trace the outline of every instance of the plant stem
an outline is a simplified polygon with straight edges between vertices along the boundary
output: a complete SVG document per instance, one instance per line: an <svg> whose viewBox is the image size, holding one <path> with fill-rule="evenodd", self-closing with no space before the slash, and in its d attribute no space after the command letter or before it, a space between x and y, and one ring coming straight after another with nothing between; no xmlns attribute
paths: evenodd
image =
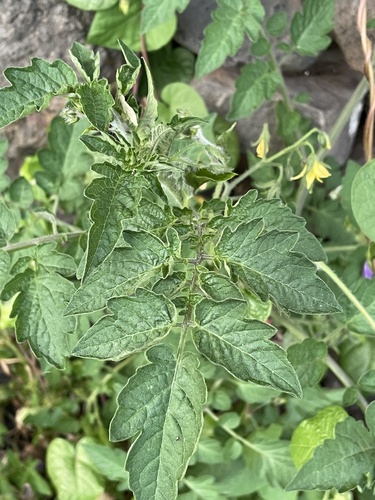
<svg viewBox="0 0 375 500"><path fill-rule="evenodd" d="M351 291L333 271L323 262L317 263L319 269L325 272L347 297L362 315L370 326L375 333L375 321L368 312Z"/></svg>
<svg viewBox="0 0 375 500"><path fill-rule="evenodd" d="M340 366L331 356L327 356L326 363L327 366L330 370L337 378L341 382L343 386L348 388L355 387L355 384L347 374ZM357 403L363 413L365 413L369 403L367 401L360 391L356 387L357 393L358 398Z"/></svg>
<svg viewBox="0 0 375 500"><path fill-rule="evenodd" d="M77 232L61 233L39 237L28 240L6 245L0 249L1 250L7 252L12 252L28 248L42 244L60 240L76 238L80 236L86 232L84 231L75 231Z"/></svg>
<svg viewBox="0 0 375 500"><path fill-rule="evenodd" d="M358 405L364 414L369 403L367 401L351 379L346 373L330 355L327 355L324 361L326 365L329 369L336 377L342 384L343 386L348 388L353 387L356 389L358 398ZM271 314L278 319L276 320L288 329L288 331L297 339L302 341L308 338L308 336L295 326L291 320L282 317L276 313Z"/></svg>
<svg viewBox="0 0 375 500"><path fill-rule="evenodd" d="M247 440L231 429L225 425L223 424L219 424L220 428L221 428L228 434L236 440L243 444L246 447L260 454L265 454L258 447L251 443ZM210 418L217 422L219 421L219 417L216 416L210 409L206 407L204 410L205 413L210 416Z"/></svg>
<svg viewBox="0 0 375 500"><path fill-rule="evenodd" d="M363 245L358 244L354 244L352 245L345 245L339 246L341 245L335 246L337 245L331 246L323 246L323 251L324 249L325 253L344 252L349 252L357 249L361 247Z"/></svg>

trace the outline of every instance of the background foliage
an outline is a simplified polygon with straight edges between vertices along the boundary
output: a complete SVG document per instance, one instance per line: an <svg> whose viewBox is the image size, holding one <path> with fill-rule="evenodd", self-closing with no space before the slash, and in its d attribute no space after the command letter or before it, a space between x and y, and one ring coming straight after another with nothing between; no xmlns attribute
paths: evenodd
<svg viewBox="0 0 375 500"><path fill-rule="evenodd" d="M96 11L87 42L122 50L125 63L117 70L115 86L100 77L100 55L75 42L70 52L74 69L60 60L52 63L35 58L28 68L7 68L5 75L11 85L0 90L1 127L46 106L55 94L67 97L67 106L50 124L47 147L25 161L16 180L6 176L6 140L0 142L0 200L1 372L5 382L0 386L1 498L121 498L248 499L372 498L374 485L375 419L374 313L373 248L373 160L362 167L350 161L343 169L326 156L338 133L324 133L306 122L289 97L279 62L280 54L316 55L330 44L334 0L306 0L289 25L284 11L267 18L261 0L218 0L196 61L188 51L170 43L176 28L176 13L185 10L189 1L168 1L68 0L75 7ZM247 37L255 60L244 66L236 84L228 120L209 113L201 97L186 83L219 68L228 56L235 54ZM275 103L277 131L285 147L269 154L273 139L265 123L244 171L235 174L239 156L238 141L231 121L248 115L271 98ZM290 42L279 40L287 30ZM141 52L147 63L132 51Z"/></svg>

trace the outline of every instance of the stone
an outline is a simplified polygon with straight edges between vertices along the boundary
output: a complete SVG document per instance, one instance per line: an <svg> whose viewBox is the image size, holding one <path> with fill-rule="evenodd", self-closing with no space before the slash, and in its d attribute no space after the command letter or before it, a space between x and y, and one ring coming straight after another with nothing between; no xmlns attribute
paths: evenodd
<svg viewBox="0 0 375 500"><path fill-rule="evenodd" d="M349 66L353 69L362 72L364 67L364 56L360 36L357 25L357 16L359 1L357 0L341 0L335 2L334 39L341 49ZM375 1L367 1L367 19L375 18ZM372 40L374 43L374 36Z"/></svg>

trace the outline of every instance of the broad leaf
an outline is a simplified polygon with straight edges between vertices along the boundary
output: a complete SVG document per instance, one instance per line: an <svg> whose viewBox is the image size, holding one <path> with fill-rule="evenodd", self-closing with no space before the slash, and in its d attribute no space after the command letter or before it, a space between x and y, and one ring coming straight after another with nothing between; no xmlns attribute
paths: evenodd
<svg viewBox="0 0 375 500"><path fill-rule="evenodd" d="M281 200L277 199L268 200L260 198L257 199L257 190L250 190L246 195L242 196L238 202L232 207L229 207L228 214L228 218L220 217L214 220L214 227L220 227L227 226L234 229L243 222L248 222L255 219L262 219L265 231L276 229L280 231L298 231L299 237L293 250L304 254L308 258L313 261L326 261L326 256L320 244L314 236L305 228L306 222L303 218L295 215L288 206L282 204Z"/></svg>
<svg viewBox="0 0 375 500"><path fill-rule="evenodd" d="M334 0L305 0L302 9L302 13L297 12L292 19L291 30L291 35L297 52L302 55L316 56L321 51L327 48L331 41L327 35L333 28L334 4Z"/></svg>
<svg viewBox="0 0 375 500"><path fill-rule="evenodd" d="M103 10L107 9L118 3L118 0L66 0L69 4L73 6L82 10L94 11Z"/></svg>
<svg viewBox="0 0 375 500"><path fill-rule="evenodd" d="M171 209L168 205L162 207L150 201L146 198L142 198L139 203L137 213L134 217L125 219L123 222L123 229L133 231L149 231L166 230L167 228L172 226L176 219Z"/></svg>
<svg viewBox="0 0 375 500"><path fill-rule="evenodd" d="M315 449L327 439L333 439L335 434L335 427L337 423L345 419L349 416L344 409L338 406L330 406L320 411L313 417L302 421L295 430L291 440L290 447L293 460L297 468L299 468L311 459Z"/></svg>
<svg viewBox="0 0 375 500"><path fill-rule="evenodd" d="M167 84L162 90L161 97L162 102L160 102L158 107L159 115L159 119L164 123L170 123L173 117L181 110L195 117L199 117L204 118L208 113L206 106L202 98L196 90L189 85L181 82Z"/></svg>
<svg viewBox="0 0 375 500"><path fill-rule="evenodd" d="M79 441L76 447L67 440L60 438L55 438L50 443L47 450L46 463L48 475L56 489L60 500L79 500L84 498L86 500L97 500L104 492L104 484L98 473L94 469L88 458L83 445L90 440L84 439Z"/></svg>
<svg viewBox="0 0 375 500"><path fill-rule="evenodd" d="M360 228L368 238L375 242L375 231L374 227L375 209L375 203L371 187L374 185L375 179L375 161L369 162L358 171L352 183L351 198L351 204L354 216Z"/></svg>
<svg viewBox="0 0 375 500"><path fill-rule="evenodd" d="M11 262L10 255L6 252L0 250L0 294L3 287L3 286L9 279L9 274Z"/></svg>
<svg viewBox="0 0 375 500"><path fill-rule="evenodd" d="M243 300L243 297L240 291L236 286L230 279L225 276L212 272L207 272L205 273L201 273L199 277L199 283L200 287L205 294L212 300L218 302L224 301L228 299L232 299Z"/></svg>
<svg viewBox="0 0 375 500"><path fill-rule="evenodd" d="M121 168L107 163L92 166L95 171L103 176L93 180L91 184L86 188L85 195L94 201L90 213L90 218L92 222L88 237L88 246L85 273L85 278L110 255L114 248L121 233L122 228L121 224L124 219L128 217L133 217L136 213L138 204L141 197L141 191L145 184L144 178L125 171Z"/></svg>
<svg viewBox="0 0 375 500"><path fill-rule="evenodd" d="M334 488L341 492L353 489L358 486L365 487L368 481L368 477L374 478L375 448L374 439L361 421L357 421L350 417L337 424L335 430L335 438L326 440L315 451L312 459L305 464L289 484L286 490L327 490Z"/></svg>
<svg viewBox="0 0 375 500"><path fill-rule="evenodd" d="M202 408L206 398L206 390L203 378L197 368L196 356L187 352L177 362L168 346L161 345L148 350L147 357L151 364L141 367L129 381L118 397L118 408L110 426L110 440L117 441L128 439L139 433L129 452L125 468L129 471L129 484L137 500L162 499L171 499L177 497L177 481L183 477L190 458L195 451L203 423Z"/></svg>
<svg viewBox="0 0 375 500"><path fill-rule="evenodd" d="M93 158L86 148L79 140L80 135L88 125L88 121L84 119L72 125L67 125L60 117L56 117L52 120L48 136L48 147L38 152L38 157L42 170L35 173L35 178L38 184L49 196L57 194L62 201L71 201L83 196L83 182L79 183L77 177L82 175L88 172L93 162Z"/></svg>
<svg viewBox="0 0 375 500"><path fill-rule="evenodd" d="M174 15L176 10L181 13L185 10L190 0L159 0L156 4L154 0L143 0L143 7L141 19L141 29L142 33L146 33L152 29L165 22L165 20L170 19Z"/></svg>
<svg viewBox="0 0 375 500"><path fill-rule="evenodd" d="M11 200L17 204L19 208L28 209L34 200L33 188L30 184L24 177L20 176L13 181L9 187L9 193Z"/></svg>
<svg viewBox="0 0 375 500"><path fill-rule="evenodd" d="M301 396L301 389L297 377L282 348L268 339L275 334L274 328L259 321L246 319L246 304L242 301L228 299L223 302L217 303L207 299L204 299L196 305L195 318L198 325L193 334L193 338L198 350L214 363L222 366L237 378L244 381L252 381L262 385L267 385L294 395Z"/></svg>
<svg viewBox="0 0 375 500"><path fill-rule="evenodd" d="M117 248L101 266L95 269L82 286L77 290L67 308L66 314L76 314L95 311L104 307L109 298L127 294L132 292L137 288L148 283L153 276L161 276L161 267L167 263L170 256L163 244L159 239L147 233L124 232L123 234L127 247Z"/></svg>
<svg viewBox="0 0 375 500"><path fill-rule="evenodd" d="M99 52L96 53L77 42L74 42L70 51L70 56L74 64L84 79L88 82L99 79L100 69L100 56Z"/></svg>
<svg viewBox="0 0 375 500"><path fill-rule="evenodd" d="M208 73L220 67L228 56L234 56L242 45L246 32L253 41L258 38L265 12L264 8L259 0L218 0L218 8L212 13L213 22L206 27L204 34L205 34L196 64L196 77L199 78Z"/></svg>
<svg viewBox="0 0 375 500"><path fill-rule="evenodd" d="M173 304L166 299L144 289L139 289L135 296L114 298L109 301L108 306L110 314L102 317L98 322L94 324L80 340L73 350L72 354L79 357L83 357L118 361L138 351L143 350L167 335L176 321L177 312Z"/></svg>
<svg viewBox="0 0 375 500"><path fill-rule="evenodd" d="M118 481L122 482L121 486L123 487L128 481L128 475L124 468L126 457L126 452L119 448L114 448L90 442L81 442L82 447L93 466L106 478L112 481Z"/></svg>
<svg viewBox="0 0 375 500"><path fill-rule="evenodd" d="M267 64L263 61L259 60L244 66L239 77L236 81L236 88L231 105L231 110L228 116L230 119L235 120L249 116L252 112L259 108L264 101L271 99L275 92L282 84L280 75Z"/></svg>
<svg viewBox="0 0 375 500"><path fill-rule="evenodd" d="M17 228L17 221L15 213L10 209L2 202L0 200L0 244L4 244L10 241L15 233Z"/></svg>
<svg viewBox="0 0 375 500"><path fill-rule="evenodd" d="M326 366L324 362L327 355L327 345L323 342L319 342L313 339L305 339L302 343L291 345L288 349L288 358L296 371L302 387L311 387L318 383L323 376L326 370Z"/></svg>
<svg viewBox="0 0 375 500"><path fill-rule="evenodd" d="M75 320L71 318L64 318L63 314L66 304L74 290L73 284L56 273L51 273L39 263L35 269L29 268L17 275L6 284L1 295L2 300L8 300L16 294L18 294L12 308L11 317L16 317L16 332L18 343L27 340L36 356L45 358L49 363L59 368L63 368L65 359L70 353L67 336L75 330Z"/></svg>
<svg viewBox="0 0 375 500"><path fill-rule="evenodd" d="M96 80L85 84L79 87L76 92L80 97L80 101L83 111L87 118L94 127L101 131L107 131L113 115L112 108L114 104L114 100L109 89L108 81L104 79Z"/></svg>
<svg viewBox="0 0 375 500"><path fill-rule="evenodd" d="M54 95L59 95L66 94L78 84L77 78L73 70L65 62L58 60L52 63L36 58L32 58L32 65L24 68L9 68L4 71L4 75L11 84L11 86L0 89L0 127L3 127L18 119L45 108Z"/></svg>
<svg viewBox="0 0 375 500"><path fill-rule="evenodd" d="M137 80L141 67L141 61L131 49L120 40L118 42L120 46L122 52L126 63L120 67L117 71L116 76L118 91L125 96L131 89L135 84Z"/></svg>
<svg viewBox="0 0 375 500"><path fill-rule="evenodd" d="M129 4L129 8L126 14L120 10L119 5L115 5L108 9L96 13L90 28L87 38L88 43L118 49L118 39L135 51L141 51L141 37L140 28L141 22L142 0L132 0ZM156 50L170 41L175 32L177 24L176 16L173 15L155 28L150 30L145 36L145 43L148 50Z"/></svg>
<svg viewBox="0 0 375 500"><path fill-rule="evenodd" d="M229 228L225 229L221 238L215 249L217 257L225 262L240 278L253 291L263 300L270 299L283 309L299 313L323 314L338 312L340 308L333 294L327 286L316 274L316 267L307 258L292 251L298 239L298 234L293 232L272 230L262 234L263 228L263 221L256 220L239 225L233 233Z"/></svg>
<svg viewBox="0 0 375 500"><path fill-rule="evenodd" d="M215 482L215 477L205 475L197 477L191 476L184 478L184 483L190 490L190 494L185 494L179 495L178 499L185 500L225 500L228 498L222 495L222 487L219 483Z"/></svg>

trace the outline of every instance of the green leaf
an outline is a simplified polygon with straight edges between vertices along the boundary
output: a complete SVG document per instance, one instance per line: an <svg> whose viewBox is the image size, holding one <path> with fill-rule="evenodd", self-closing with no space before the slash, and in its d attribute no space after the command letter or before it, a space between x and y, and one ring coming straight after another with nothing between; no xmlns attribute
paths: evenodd
<svg viewBox="0 0 375 500"><path fill-rule="evenodd" d="M9 274L11 263L10 255L6 252L0 250L0 294L2 290L4 285L9 279Z"/></svg>
<svg viewBox="0 0 375 500"><path fill-rule="evenodd" d="M93 51L87 48L83 45L77 42L73 42L72 48L69 53L72 60L77 69L85 80L88 82L99 79L100 69L100 55L98 51L95 55Z"/></svg>
<svg viewBox="0 0 375 500"><path fill-rule="evenodd" d="M337 424L335 430L335 438L326 440L315 451L311 460L304 464L292 481L287 486L286 490L310 490L314 489L325 490L335 488L340 492L352 489L358 486L363 488L367 485L368 477L373 478L374 474L375 450L375 443L373 438L365 427L362 421L357 421L350 417Z"/></svg>
<svg viewBox="0 0 375 500"><path fill-rule="evenodd" d="M82 499L89 500L97 500L104 492L104 487L103 482L99 477L89 460L83 446L88 440L85 438L80 440L75 448L69 441L61 438L55 438L50 443L48 447L46 460L47 472L57 492L59 500L78 500Z"/></svg>
<svg viewBox="0 0 375 500"><path fill-rule="evenodd" d="M75 320L71 318L64 318L63 313L66 304L74 290L74 285L58 274L49 272L45 267L38 263L35 269L29 268L17 275L6 284L1 295L2 300L9 300L13 295L18 294L13 304L11 317L16 317L16 333L18 342L28 341L36 356L45 358L49 363L59 368L63 368L65 359L70 353L67 335L75 330Z"/></svg>
<svg viewBox="0 0 375 500"><path fill-rule="evenodd" d="M190 476L184 478L184 483L190 490L193 495L190 498L190 500L225 500L228 498L220 494L222 488L221 485L216 482L214 477L205 475L205 476L196 477ZM181 500L188 500L188 498L181 496Z"/></svg>
<svg viewBox="0 0 375 500"><path fill-rule="evenodd" d="M263 234L263 221L257 220L247 223L243 223L232 233L229 228L225 229L220 240L215 248L217 257L225 262L239 277L245 284L263 300L270 299L283 309L299 313L324 314L340 311L340 308L333 294L327 286L316 274L316 267L309 260L293 251L299 234L288 231L280 231L272 230Z"/></svg>
<svg viewBox="0 0 375 500"><path fill-rule="evenodd" d="M165 230L173 225L177 220L171 209L168 205L162 207L150 201L146 198L142 198L138 206L137 214L131 218L127 218L123 223L123 229L131 231L150 231Z"/></svg>
<svg viewBox="0 0 375 500"><path fill-rule="evenodd" d="M136 214L138 204L141 197L141 191L145 184L144 178L125 171L119 167L106 162L102 164L93 165L92 169L103 176L92 181L85 191L85 195L94 201L90 211L90 218L92 222L88 236L88 246L84 278L88 278L89 274L107 258L113 250L121 233L123 220Z"/></svg>
<svg viewBox="0 0 375 500"><path fill-rule="evenodd" d="M146 74L148 87L146 105L142 115L140 118L138 126L136 132L141 141L146 140L150 138L155 128L156 121L158 117L158 102L155 97L154 92L154 88L151 73L145 61L144 62L144 66Z"/></svg>
<svg viewBox="0 0 375 500"><path fill-rule="evenodd" d="M159 119L165 123L169 123L179 110L180 111L188 112L191 116L204 118L208 113L206 106L203 99L196 90L189 85L181 82L177 82L166 85L163 89L161 95L162 102L158 105Z"/></svg>
<svg viewBox="0 0 375 500"><path fill-rule="evenodd" d="M259 0L218 0L218 7L212 14L213 22L207 26L204 32L204 37L197 61L196 66L196 79L220 67L228 56L234 56L241 46L247 33L252 41L256 41L260 32L265 12L264 8Z"/></svg>
<svg viewBox="0 0 375 500"><path fill-rule="evenodd" d="M365 415L366 424L370 431L373 437L375 437L375 400L368 405L368 406L366 410Z"/></svg>
<svg viewBox="0 0 375 500"><path fill-rule="evenodd" d="M152 0L143 0L143 7L141 19L141 32L144 34L161 24L162 24L173 16L176 10L180 13L184 11L190 0L161 0L156 3Z"/></svg>
<svg viewBox="0 0 375 500"><path fill-rule="evenodd" d="M261 478L265 480L273 486L285 487L292 477L295 472L295 468L291 456L288 441L276 439L259 433L250 438L251 448L244 448L243 454L247 465L253 477Z"/></svg>
<svg viewBox="0 0 375 500"><path fill-rule="evenodd" d="M117 71L116 76L118 91L125 96L131 89L135 84L137 80L141 67L141 61L131 49L120 40L118 40L118 44L119 44L125 60L126 64L122 65Z"/></svg>
<svg viewBox="0 0 375 500"><path fill-rule="evenodd" d="M374 185L375 179L375 161L370 161L359 170L356 175L352 184L351 199L351 204L354 216L360 228L368 238L374 241L375 237L374 221L375 217L375 203L372 189L370 188Z"/></svg>
<svg viewBox="0 0 375 500"><path fill-rule="evenodd" d="M352 302L343 293L338 299L340 304L343 308L343 313L338 318L347 325L348 329L353 332L365 335L374 335L374 331L368 321ZM371 317L375 319L375 280L370 280L361 278L349 287L357 299L363 306Z"/></svg>
<svg viewBox="0 0 375 500"><path fill-rule="evenodd" d="M88 172L93 162L93 156L88 153L86 148L78 138L88 125L88 121L84 119L79 121L73 125L67 125L60 117L56 117L52 120L48 136L48 147L39 151L38 157L41 168L43 169L35 173L35 178L39 186L50 196L54 194L58 194L60 201L72 201L79 197L83 198L83 183L78 181L78 177ZM72 190L72 182L76 187Z"/></svg>
<svg viewBox="0 0 375 500"><path fill-rule="evenodd" d="M241 73L236 82L236 89L232 99L231 109L228 118L234 120L247 117L258 108L266 100L270 100L275 92L282 84L280 75L274 70L264 61L259 60L246 65L242 68Z"/></svg>
<svg viewBox="0 0 375 500"><path fill-rule="evenodd" d="M177 497L177 481L183 477L190 458L195 451L203 423L202 408L206 398L206 390L203 378L197 368L196 356L187 352L177 362L168 346L160 345L147 350L147 357L151 364L139 368L134 376L130 378L127 384L118 397L118 408L110 426L110 441L121 441L138 435L128 454L126 468L129 472L130 486L137 500L148 500L152 498L160 498L171 499Z"/></svg>
<svg viewBox="0 0 375 500"><path fill-rule="evenodd" d="M290 447L293 460L298 469L312 458L315 449L323 443L327 439L334 439L335 427L338 422L342 421L348 417L347 412L342 408L338 406L330 406L320 411L313 417L302 421L295 430L292 437Z"/></svg>
<svg viewBox="0 0 375 500"><path fill-rule="evenodd" d="M24 209L29 208L32 203L34 199L33 190L31 186L27 180L23 177L17 177L11 184L9 188L9 194L12 201L16 203L19 207Z"/></svg>
<svg viewBox="0 0 375 500"><path fill-rule="evenodd" d="M277 12L267 19L266 27L267 31L271 36L278 37L282 35L286 29L287 25L288 18L286 12Z"/></svg>
<svg viewBox="0 0 375 500"><path fill-rule="evenodd" d="M147 233L124 232L123 237L128 246L123 248L117 248L100 267L96 268L74 295L67 308L66 314L76 314L95 311L104 307L109 298L129 294L139 287L147 284L153 276L161 276L162 266L168 262L169 255L161 240Z"/></svg>
<svg viewBox="0 0 375 500"><path fill-rule="evenodd" d="M76 91L80 97L80 101L84 113L92 125L99 130L103 131L107 131L113 115L112 108L114 104L114 100L110 92L108 82L107 80L103 79L102 80L94 81L80 86Z"/></svg>
<svg viewBox="0 0 375 500"><path fill-rule="evenodd" d="M106 478L112 481L121 481L126 483L128 480L128 475L124 468L126 458L126 454L122 449L116 448L110 448L109 446L105 446L90 442L82 442L81 445L95 469Z"/></svg>
<svg viewBox="0 0 375 500"><path fill-rule="evenodd" d="M302 343L291 345L288 349L288 358L295 370L300 381L302 387L311 387L318 383L323 376L326 370L326 366L324 360L327 355L327 345L323 342L319 342L313 339L305 339Z"/></svg>
<svg viewBox="0 0 375 500"><path fill-rule="evenodd" d="M24 68L8 68L4 71L4 75L11 84L11 86L0 89L0 127L3 127L13 122L34 112L45 108L54 95L61 95L67 93L78 84L77 78L74 72L65 62L58 60L52 63L36 58L32 58L32 65Z"/></svg>
<svg viewBox="0 0 375 500"><path fill-rule="evenodd" d="M225 276L212 272L206 272L199 275L199 285L203 292L212 300L218 302L224 301L228 299L232 299L243 300L243 297L240 291L234 283L230 279Z"/></svg>
<svg viewBox="0 0 375 500"><path fill-rule="evenodd" d="M275 328L256 320L246 320L246 304L242 301L229 299L223 302L217 303L207 299L203 299L196 305L195 318L198 325L193 334L193 339L197 349L212 362L224 367L228 372L243 381L252 381L262 385L267 385L297 396L301 396L301 389L295 373L287 358L284 350L276 344L267 340L275 334Z"/></svg>
<svg viewBox="0 0 375 500"><path fill-rule="evenodd" d="M129 4L128 12L125 14L120 10L118 4L106 10L97 12L91 24L87 39L87 43L118 49L118 40L120 40L134 51L141 51L141 35L140 28L141 22L142 0L132 0ZM147 32L145 36L146 49L150 51L158 49L170 41L175 32L177 24L176 16L173 15L155 28Z"/></svg>
<svg viewBox="0 0 375 500"><path fill-rule="evenodd" d="M107 303L110 314L102 317L87 332L79 341L73 350L72 354L78 357L92 358L118 361L134 353L145 349L167 335L176 321L177 312L173 304L168 300L144 289L139 289L134 296L114 298Z"/></svg>
<svg viewBox="0 0 375 500"><path fill-rule="evenodd" d="M82 10L95 11L108 9L118 3L118 0L66 0L69 4L77 8Z"/></svg>
<svg viewBox="0 0 375 500"><path fill-rule="evenodd" d="M15 233L17 229L17 222L16 217L13 211L8 208L4 203L0 201L0 244L2 239L6 243L10 241Z"/></svg>
<svg viewBox="0 0 375 500"><path fill-rule="evenodd" d="M233 230L244 221L248 222L252 220L260 218L263 222L265 231L275 230L284 231L295 231L299 233L299 237L293 250L303 254L312 261L326 261L326 256L319 242L305 227L306 221L301 217L296 216L288 206L284 205L280 199L267 199L257 198L257 190L249 190L233 207L229 207L228 213L229 217L227 218L220 217L217 221L217 226L228 226Z"/></svg>
<svg viewBox="0 0 375 500"><path fill-rule="evenodd" d="M294 15L291 25L291 36L295 46L295 50L302 55L316 56L321 51L327 48L332 41L327 35L333 28L334 7L335 3L334 0L305 0L302 7L302 13L298 12Z"/></svg>
<svg viewBox="0 0 375 500"><path fill-rule="evenodd" d="M375 369L372 369L367 371L359 378L358 382L358 386L361 391L373 394L375 393Z"/></svg>

